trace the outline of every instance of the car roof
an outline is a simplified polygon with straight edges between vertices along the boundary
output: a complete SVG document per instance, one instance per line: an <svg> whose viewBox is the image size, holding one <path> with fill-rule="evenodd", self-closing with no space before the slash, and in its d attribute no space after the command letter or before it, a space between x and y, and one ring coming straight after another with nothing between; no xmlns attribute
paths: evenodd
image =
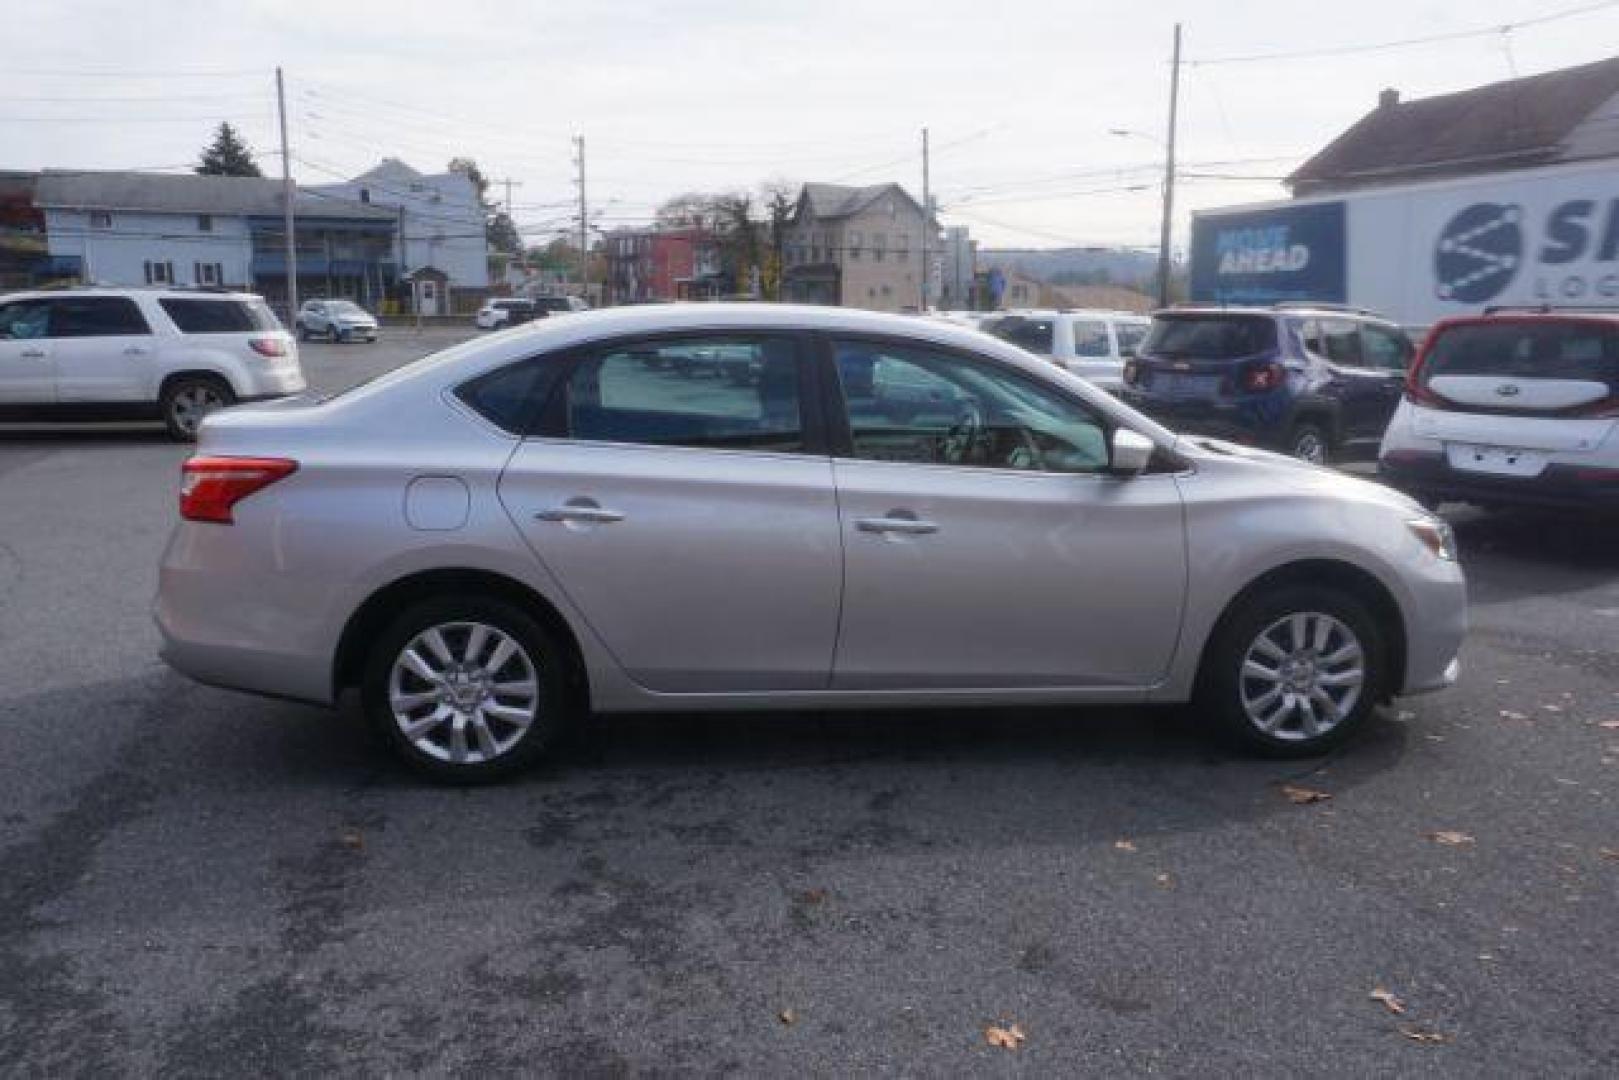
<svg viewBox="0 0 1619 1080"><path fill-rule="evenodd" d="M1224 305L1213 303L1192 303L1163 308L1153 312L1153 317L1173 317L1225 315L1278 318L1286 316L1325 317L1373 322L1392 327L1399 326L1393 320L1369 311L1330 304L1313 305L1301 303L1278 306L1252 305Z"/></svg>
<svg viewBox="0 0 1619 1080"><path fill-rule="evenodd" d="M262 300L261 296L255 293L165 286L71 286L73 287L36 289L0 294L0 303L28 299L45 299L93 296L113 296L130 295L153 296L159 298L210 299L248 301Z"/></svg>

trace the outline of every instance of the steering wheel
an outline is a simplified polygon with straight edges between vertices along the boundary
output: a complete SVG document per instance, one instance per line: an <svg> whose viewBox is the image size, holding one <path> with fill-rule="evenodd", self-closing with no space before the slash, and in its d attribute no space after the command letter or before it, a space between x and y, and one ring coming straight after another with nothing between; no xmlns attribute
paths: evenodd
<svg viewBox="0 0 1619 1080"><path fill-rule="evenodd" d="M982 413L977 404L971 400L963 402L959 416L944 436L941 446L941 455L946 463L959 464L966 460L980 440L984 425Z"/></svg>

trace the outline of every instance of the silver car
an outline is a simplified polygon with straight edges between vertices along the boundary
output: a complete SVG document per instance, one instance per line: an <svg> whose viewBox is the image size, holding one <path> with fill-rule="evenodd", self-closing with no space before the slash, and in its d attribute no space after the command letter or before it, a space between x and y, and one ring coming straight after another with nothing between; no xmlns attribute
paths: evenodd
<svg viewBox="0 0 1619 1080"><path fill-rule="evenodd" d="M335 398L240 408L209 417L184 472L179 522L164 554L156 611L169 664L205 683L329 704L356 688L366 713L408 762L438 777L476 781L535 761L564 725L596 711L1201 702L1200 718L1246 747L1275 754L1318 754L1351 734L1381 701L1450 684L1465 629L1464 584L1447 526L1401 494L1367 482L1225 442L1177 437L1081 380L1015 347L942 322L827 308L710 304L623 308L546 321L435 354ZM748 378L719 377L699 359L720 355Z"/></svg>

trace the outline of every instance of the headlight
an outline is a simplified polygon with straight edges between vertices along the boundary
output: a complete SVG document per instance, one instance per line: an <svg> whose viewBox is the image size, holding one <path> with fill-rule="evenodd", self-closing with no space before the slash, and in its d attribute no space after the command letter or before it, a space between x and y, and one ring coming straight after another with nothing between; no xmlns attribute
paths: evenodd
<svg viewBox="0 0 1619 1080"><path fill-rule="evenodd" d="M1407 525L1413 535L1438 558L1448 561L1454 561L1458 558L1453 529L1447 522L1436 517L1408 520Z"/></svg>

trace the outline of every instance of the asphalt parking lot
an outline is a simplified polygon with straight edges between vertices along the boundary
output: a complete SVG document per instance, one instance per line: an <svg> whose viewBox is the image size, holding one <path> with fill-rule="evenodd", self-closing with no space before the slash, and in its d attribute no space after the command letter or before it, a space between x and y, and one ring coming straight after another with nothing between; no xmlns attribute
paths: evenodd
<svg viewBox="0 0 1619 1080"><path fill-rule="evenodd" d="M1200 739L1196 715L1170 709L597 719L540 771L496 788L450 791L417 782L374 747L354 716L197 687L162 667L148 610L183 451L152 428L5 428L0 438L0 1061L24 1075L420 1073L966 1073L1614 1075L1619 1049L1619 525L1452 508L1471 585L1474 623L1461 684L1443 695L1397 702L1360 740L1323 763L1236 760ZM377 346L304 346L306 367L318 387L339 389L462 335L395 331ZM1022 1033L1015 1050L988 1045L985 1029Z"/></svg>

